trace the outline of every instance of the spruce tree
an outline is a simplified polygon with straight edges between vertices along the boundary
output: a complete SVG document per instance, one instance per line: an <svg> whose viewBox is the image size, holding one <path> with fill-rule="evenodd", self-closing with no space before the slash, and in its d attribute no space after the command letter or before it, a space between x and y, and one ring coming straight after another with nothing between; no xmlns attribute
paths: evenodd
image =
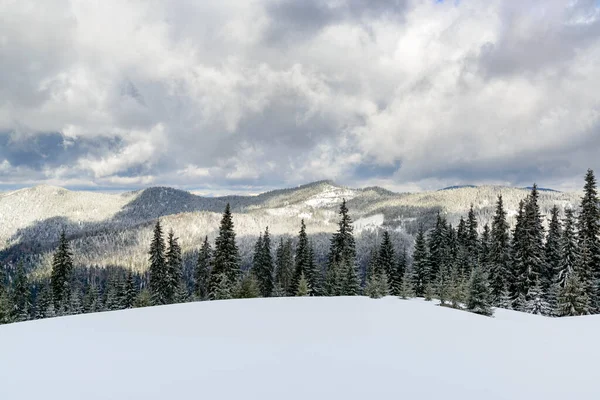
<svg viewBox="0 0 600 400"><path fill-rule="evenodd" d="M418 231L414 246L412 282L414 292L416 297L421 297L424 295L425 287L429 281L430 275L429 270L427 249L423 227L421 226Z"/></svg>
<svg viewBox="0 0 600 400"><path fill-rule="evenodd" d="M36 299L35 314L35 318L38 319L49 317L46 312L51 305L53 305L52 292L51 285L47 283L43 283L39 292Z"/></svg>
<svg viewBox="0 0 600 400"><path fill-rule="evenodd" d="M0 324L6 324L12 322L11 313L11 307L9 295L8 290L8 286L6 274L4 267L0 263Z"/></svg>
<svg viewBox="0 0 600 400"><path fill-rule="evenodd" d="M490 268L489 267L490 249L491 235L490 228L487 223L484 227L483 232L481 236L479 251L479 265L481 265L484 271L484 272L488 273Z"/></svg>
<svg viewBox="0 0 600 400"><path fill-rule="evenodd" d="M149 254L150 258L149 277L149 288L153 304L158 305L168 304L169 300L168 291L168 280L169 282L167 262L165 258L165 244L163 238L162 228L159 220L158 219L154 227L153 238L150 248Z"/></svg>
<svg viewBox="0 0 600 400"><path fill-rule="evenodd" d="M256 298L260 296L260 288L255 275L251 273L246 273L239 282L235 297L240 299L251 298Z"/></svg>
<svg viewBox="0 0 600 400"><path fill-rule="evenodd" d="M566 282L569 276L573 274L580 264L579 246L577 240L577 235L575 231L575 220L573 212L570 208L565 210L564 227L560 241L560 260L556 276L559 287L564 288Z"/></svg>
<svg viewBox="0 0 600 400"><path fill-rule="evenodd" d="M12 289L10 292L11 303L12 307L12 321L24 321L29 319L32 306L31 301L31 291L22 261L17 266L17 267Z"/></svg>
<svg viewBox="0 0 600 400"><path fill-rule="evenodd" d="M84 312L89 313L97 312L102 311L103 307L100 297L100 292L98 287L94 282L88 286L86 293L84 297Z"/></svg>
<svg viewBox="0 0 600 400"><path fill-rule="evenodd" d="M534 286L544 270L544 230L542 222L542 217L539 208L538 202L539 194L535 183L525 205L525 219L524 242L525 249L523 262L525 270L521 277L523 281L519 282L528 301L529 299L528 291Z"/></svg>
<svg viewBox="0 0 600 400"><path fill-rule="evenodd" d="M275 276L276 286L281 289L281 293L289 296L293 296L296 294L291 291L292 285L292 281L294 270L294 265L292 243L291 239L284 240L283 238L280 238L280 242L276 251L276 272Z"/></svg>
<svg viewBox="0 0 600 400"><path fill-rule="evenodd" d="M393 245L390 238L388 231L384 231L383 234L382 243L381 241L378 257L378 266L381 272L385 273L388 280L388 287L393 287L394 283L394 278L396 274L396 262Z"/></svg>
<svg viewBox="0 0 600 400"><path fill-rule="evenodd" d="M511 250L511 267L508 276L510 297L512 302L511 308L516 310L523 311L521 308L524 302L517 300L521 297L525 297L527 290L526 284L525 272L526 268L524 262L526 250L525 243L525 206L525 202L521 200L516 217L516 222L512 237Z"/></svg>
<svg viewBox="0 0 600 400"><path fill-rule="evenodd" d="M580 256L579 277L589 299L594 313L600 306L598 299L598 279L600 279L600 200L598 196L596 179L592 170L588 169L585 177L584 194L581 200L579 220L578 218L579 250Z"/></svg>
<svg viewBox="0 0 600 400"><path fill-rule="evenodd" d="M465 284L463 276L459 267L455 265L452 269L450 278L449 293L449 299L453 308L461 308L467 294L465 291Z"/></svg>
<svg viewBox="0 0 600 400"><path fill-rule="evenodd" d="M291 290L295 293L297 292L299 281L302 275L306 276L309 261L308 256L308 238L306 232L306 227L303 219L302 218L300 230L298 236L298 241L296 246L295 267Z"/></svg>
<svg viewBox="0 0 600 400"><path fill-rule="evenodd" d="M83 296L80 286L76 285L71 292L69 307L69 315L75 315L80 314L84 312L83 301Z"/></svg>
<svg viewBox="0 0 600 400"><path fill-rule="evenodd" d="M321 295L322 291L321 286L321 275L317 263L315 262L314 249L313 245L311 241L309 241L308 246L308 258L307 271L306 276L309 288L309 295L313 296L317 296Z"/></svg>
<svg viewBox="0 0 600 400"><path fill-rule="evenodd" d="M178 242L178 238L175 237L173 230L169 231L167 242L168 244L168 249L166 253L166 263L167 269L165 287L165 295L167 303L171 303L175 302L176 293L181 285L183 277L183 270L182 253L181 248Z"/></svg>
<svg viewBox="0 0 600 400"><path fill-rule="evenodd" d="M536 282L534 286L530 290L528 303L525 311L532 314L548 316L552 315L552 310L550 304L546 300L540 283Z"/></svg>
<svg viewBox="0 0 600 400"><path fill-rule="evenodd" d="M562 229L560 220L558 207L555 205L551 210L551 217L548 229L548 233L545 244L545 262L540 281L542 291L545 295L545 299L548 301L551 286L557 281L557 277L560 270L562 256L561 251L561 245Z"/></svg>
<svg viewBox="0 0 600 400"><path fill-rule="evenodd" d="M477 266L480 253L480 246L477 229L478 227L478 222L475 215L473 204L471 204L468 214L466 225L466 233L467 267L464 273L465 276L469 276L472 270Z"/></svg>
<svg viewBox="0 0 600 400"><path fill-rule="evenodd" d="M352 221L348 213L345 199L343 199L339 212L340 218L337 232L332 236L330 246L327 268L326 288L328 296L349 295L355 295L359 293L360 289L360 284L356 268L356 256L355 241L353 233ZM342 281L340 286L339 281Z"/></svg>
<svg viewBox="0 0 600 400"><path fill-rule="evenodd" d="M195 274L195 291L196 297L200 300L206 300L208 297L208 286L210 274L212 258L212 250L207 236L206 235L199 253L196 265Z"/></svg>
<svg viewBox="0 0 600 400"><path fill-rule="evenodd" d="M392 284L390 288L391 294L395 296L400 296L402 285L405 279L406 272L408 265L408 261L407 250L404 246L399 256L397 265L393 276L393 280Z"/></svg>
<svg viewBox="0 0 600 400"><path fill-rule="evenodd" d="M70 298L70 293L71 277L73 268L72 255L69 244L67 240L64 229L61 233L58 247L53 257L52 265L51 278L52 294L55 310L61 310L65 308Z"/></svg>
<svg viewBox="0 0 600 400"><path fill-rule="evenodd" d="M590 313L590 302L583 283L582 282L579 276L576 272L569 275L566 280L563 288L559 290L558 303L558 307L557 314L560 316L573 316L586 315Z"/></svg>
<svg viewBox="0 0 600 400"><path fill-rule="evenodd" d="M212 290L210 294L212 300L224 300L233 298L233 292L235 288L234 286L229 280L225 273L221 273L218 275L211 274L211 280L215 280L216 284Z"/></svg>
<svg viewBox="0 0 600 400"><path fill-rule="evenodd" d="M255 252L253 260L253 272L257 280L258 286L262 297L271 297L274 287L274 279L273 275L274 271L273 262L271 252L271 241L268 229L268 226L265 231L264 236L261 233L255 247Z"/></svg>
<svg viewBox="0 0 600 400"><path fill-rule="evenodd" d="M305 297L309 295L309 285L307 280L304 275L304 273L302 273L299 280L298 281L298 286L296 292L296 296L303 297Z"/></svg>
<svg viewBox="0 0 600 400"><path fill-rule="evenodd" d="M489 287L486 274L485 274L480 266L474 269L469 282L468 295L466 307L468 311L483 315L489 316L493 315L493 311L489 299L490 296Z"/></svg>
<svg viewBox="0 0 600 400"><path fill-rule="evenodd" d="M447 224L445 219L438 213L435 227L431 231L428 238L428 251L430 272L429 281L436 279L439 270L444 267L446 261L447 243Z"/></svg>
<svg viewBox="0 0 600 400"><path fill-rule="evenodd" d="M123 308L127 309L133 308L138 293L135 284L133 275L131 271L129 271L125 283L123 297Z"/></svg>
<svg viewBox="0 0 600 400"><path fill-rule="evenodd" d="M230 285L229 292L231 293L241 273L239 251L236 242L236 237L234 229L234 225L229 203L228 203L222 217L218 235L215 242L215 247L213 264L213 268L211 274L209 288L213 298L216 298L215 294L217 287L226 283ZM221 275L225 275L226 279L223 279ZM218 289L223 291L223 288Z"/></svg>
<svg viewBox="0 0 600 400"><path fill-rule="evenodd" d="M106 310L109 311L119 310L123 308L123 299L124 295L122 290L123 288L120 275L115 271L113 271L110 276L107 282L106 292L105 307Z"/></svg>

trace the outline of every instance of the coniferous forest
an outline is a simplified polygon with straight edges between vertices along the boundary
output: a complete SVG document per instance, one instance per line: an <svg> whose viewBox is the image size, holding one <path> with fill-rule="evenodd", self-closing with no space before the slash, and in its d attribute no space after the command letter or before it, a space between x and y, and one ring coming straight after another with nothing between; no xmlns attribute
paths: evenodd
<svg viewBox="0 0 600 400"><path fill-rule="evenodd" d="M389 232L383 231L378 246L371 249L366 267L359 269L352 221L345 199L339 206L337 231L331 236L327 260L317 261L304 221L300 221L296 240L284 237L272 241L268 226L257 238L250 268L243 268L236 240L235 223L229 204L224 210L217 236L213 244L206 238L198 246L198 256L193 270L184 268L181 248L175 231L165 232L159 219L155 223L152 240L148 245L148 267L145 273L137 273L118 267L103 268L75 266L68 236L63 232L58 239L49 276L42 278L27 272L21 261L14 266L0 266L0 324L58 316L196 301L242 298L294 296L367 296L375 298L391 295L403 299L421 297L429 301L437 299L441 305L490 316L496 307L552 317L575 316L600 313L600 204L594 172L587 170L581 203L561 213L558 207L553 208L547 221L540 211L538 187L534 185L527 197L520 202L514 227L509 226L502 196L498 196L491 225L479 226L473 206L455 227L448 223L442 213L438 213L434 226L426 231L421 225L412 248L404 248L398 253Z"/></svg>

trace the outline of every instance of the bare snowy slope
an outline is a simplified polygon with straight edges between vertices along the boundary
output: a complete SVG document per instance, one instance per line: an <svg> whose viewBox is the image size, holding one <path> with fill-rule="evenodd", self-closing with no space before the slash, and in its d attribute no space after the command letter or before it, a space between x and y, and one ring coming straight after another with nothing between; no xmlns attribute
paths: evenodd
<svg viewBox="0 0 600 400"><path fill-rule="evenodd" d="M3 400L47 399L76 400L134 399L153 400L192 398L229 399L454 399L467 400L600 399L597 367L600 351L597 341L600 324L599 316L553 319L497 309L495 319L437 306L418 300L407 301L389 297L378 300L351 296L347 298L289 298L238 300L196 303L57 318L0 326L0 343L6 343L0 354L0 386Z"/></svg>
<svg viewBox="0 0 600 400"><path fill-rule="evenodd" d="M329 181L321 181L299 187L274 191L252 196L201 197L185 191L162 187L158 187L120 194L69 191L61 188L42 186L0 194L0 262L14 261L25 256L29 257L29 265L43 268L48 266L50 254L62 229L66 229L69 237L73 242L77 263L83 265L119 265L140 270L146 267L147 249L152 223L160 216L167 228L173 228L181 240L184 252L189 253L195 251L205 236L214 237L218 226L219 216L227 203L232 204L237 233L241 240L242 254L250 254L253 238L267 226L274 235L297 234L301 217L306 220L309 235L317 235L317 253L321 242L324 251L328 241L327 236L336 229L337 209L343 198L347 200L357 233L374 231L382 227L391 230L405 242L410 242L419 225L431 226L438 211L446 215L450 223L456 224L473 203L482 228L492 217L497 196L503 194L510 220L515 215L519 201L527 196L528 190L503 187L477 187L418 193L395 193L376 187L361 189L346 188ZM547 214L554 204L564 207L576 207L579 202L579 193L540 192L541 211Z"/></svg>

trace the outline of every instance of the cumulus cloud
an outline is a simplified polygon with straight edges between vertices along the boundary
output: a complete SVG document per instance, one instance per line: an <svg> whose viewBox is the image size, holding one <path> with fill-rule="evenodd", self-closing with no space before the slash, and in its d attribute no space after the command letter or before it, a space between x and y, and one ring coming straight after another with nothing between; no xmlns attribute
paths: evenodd
<svg viewBox="0 0 600 400"><path fill-rule="evenodd" d="M202 2L192 1L107 1L59 0L46 3L26 0L0 2L0 166L0 186L13 186L46 183L94 187L132 187L161 184L192 188L271 187L297 184L318 179L334 179L349 185L379 185L398 190L434 189L446 185L466 183L530 184L534 179L543 185L568 189L580 186L580 177L587 167L600 169L597 153L600 148L600 13L596 0L508 2L504 1L330 0L279 0Z"/></svg>

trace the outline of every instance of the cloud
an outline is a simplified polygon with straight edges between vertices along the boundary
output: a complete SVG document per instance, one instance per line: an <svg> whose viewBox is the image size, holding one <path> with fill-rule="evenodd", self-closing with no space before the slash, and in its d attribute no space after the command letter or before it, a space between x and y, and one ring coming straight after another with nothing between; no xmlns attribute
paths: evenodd
<svg viewBox="0 0 600 400"><path fill-rule="evenodd" d="M533 180L564 188L580 187L580 176L588 166L600 170L597 154L600 134L600 13L597 1L534 1L523 3L501 1L473 2L331 0L323 1L264 0L252 2L141 1L102 1L60 0L46 4L26 0L0 3L0 59L4 60L0 76L0 185L7 187L43 183L96 187L134 187L156 184L221 191L234 187L272 187L298 184L317 179L335 179L350 186L378 184L393 189L426 189L462 183L530 184Z"/></svg>

